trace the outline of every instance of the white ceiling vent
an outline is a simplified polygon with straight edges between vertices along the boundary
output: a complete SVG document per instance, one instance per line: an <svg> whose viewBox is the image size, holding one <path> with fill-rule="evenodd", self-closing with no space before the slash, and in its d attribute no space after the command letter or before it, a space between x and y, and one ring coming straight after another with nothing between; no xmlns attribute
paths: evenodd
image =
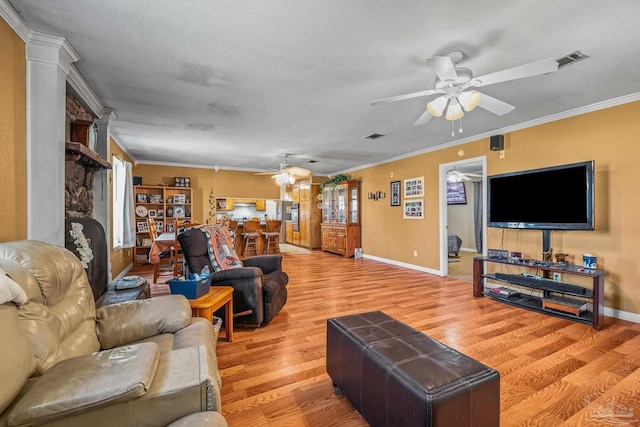
<svg viewBox="0 0 640 427"><path fill-rule="evenodd" d="M572 53L566 55L556 60L557 61L559 65L558 67L559 69L571 64L572 64L583 59L588 58L588 56L578 50Z"/></svg>

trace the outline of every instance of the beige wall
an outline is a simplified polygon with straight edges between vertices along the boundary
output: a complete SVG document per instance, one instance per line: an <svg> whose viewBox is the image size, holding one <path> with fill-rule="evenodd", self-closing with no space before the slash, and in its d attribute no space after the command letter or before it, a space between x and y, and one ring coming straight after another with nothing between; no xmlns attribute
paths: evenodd
<svg viewBox="0 0 640 427"><path fill-rule="evenodd" d="M3 200L0 204L0 241L26 239L27 235L26 212L27 207L26 166L26 68L25 45L4 20L0 19L0 154L0 175L2 179L2 188Z"/></svg>
<svg viewBox="0 0 640 427"><path fill-rule="evenodd" d="M280 199L280 188L269 175L256 175L250 172L220 170L216 172L212 169L164 166L141 164L133 167L133 176L142 176L144 185L158 185L162 183L172 185L175 177L189 177L193 193L193 200L192 221L198 223L216 222L209 218L209 195L212 191L215 197Z"/></svg>
<svg viewBox="0 0 640 427"><path fill-rule="evenodd" d="M640 225L638 210L640 206L640 193L637 189L640 178L638 163L640 156L640 102L635 102L518 131L505 135L505 159L499 159L499 153L490 151L488 138L481 140L358 171L351 174L363 180L363 194L373 191L388 191L389 182L419 176L425 176L425 193L426 215L424 220L403 220L401 208L367 199L363 200L362 250L367 254L437 270L439 269L439 250L438 173L440 164L487 155L487 175L595 159L595 231L559 231L551 233L554 253L569 253L574 262L581 262L581 253L590 252L598 256L598 267L607 271L605 282L606 306L640 314L640 264L637 259L640 252ZM528 257L539 258L542 246L542 232L533 230L504 230L504 248L521 251ZM489 227L487 248L500 248L503 230ZM561 187L553 189L530 189L532 203L544 203L544 191L558 191ZM464 150L464 156L457 156L460 149ZM415 249L419 252L417 257L412 256ZM565 280L579 282L568 276Z"/></svg>

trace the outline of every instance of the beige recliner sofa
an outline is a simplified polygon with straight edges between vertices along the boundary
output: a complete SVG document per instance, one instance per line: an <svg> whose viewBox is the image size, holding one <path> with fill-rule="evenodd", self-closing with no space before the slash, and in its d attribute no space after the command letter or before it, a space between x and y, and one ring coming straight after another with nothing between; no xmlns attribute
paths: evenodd
<svg viewBox="0 0 640 427"><path fill-rule="evenodd" d="M102 307L96 311L92 292L80 261L69 250L37 241L16 241L0 244L0 299L0 356L0 426L27 426L36 425L59 426L228 426L220 414L220 379L217 367L213 326L202 318L191 318L191 310L187 300L179 295L164 296Z"/></svg>

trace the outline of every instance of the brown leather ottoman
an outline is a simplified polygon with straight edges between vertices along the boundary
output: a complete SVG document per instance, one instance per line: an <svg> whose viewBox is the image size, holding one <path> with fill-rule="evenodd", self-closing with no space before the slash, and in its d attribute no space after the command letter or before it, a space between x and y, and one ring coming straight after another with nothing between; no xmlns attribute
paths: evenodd
<svg viewBox="0 0 640 427"><path fill-rule="evenodd" d="M450 348L380 311L328 319L327 324L327 345L326 368L336 387L340 389L372 427L383 426L409 427L414 426L454 427L463 426L499 426L500 405L499 376L498 372Z"/></svg>

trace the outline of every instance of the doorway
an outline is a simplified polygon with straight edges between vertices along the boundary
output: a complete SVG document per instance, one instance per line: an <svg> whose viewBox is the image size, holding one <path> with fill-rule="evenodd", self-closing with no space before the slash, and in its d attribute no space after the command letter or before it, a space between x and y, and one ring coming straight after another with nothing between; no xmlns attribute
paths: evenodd
<svg viewBox="0 0 640 427"><path fill-rule="evenodd" d="M441 164L439 172L440 238L441 249L440 256L440 267L441 275L464 280L471 282L473 277L472 264L473 257L486 254L486 219L484 214L486 203L486 156L473 158L449 163ZM452 190L452 197L448 198L448 182L454 182ZM476 232L476 215L478 215L478 228ZM481 202L480 207L475 202Z"/></svg>

